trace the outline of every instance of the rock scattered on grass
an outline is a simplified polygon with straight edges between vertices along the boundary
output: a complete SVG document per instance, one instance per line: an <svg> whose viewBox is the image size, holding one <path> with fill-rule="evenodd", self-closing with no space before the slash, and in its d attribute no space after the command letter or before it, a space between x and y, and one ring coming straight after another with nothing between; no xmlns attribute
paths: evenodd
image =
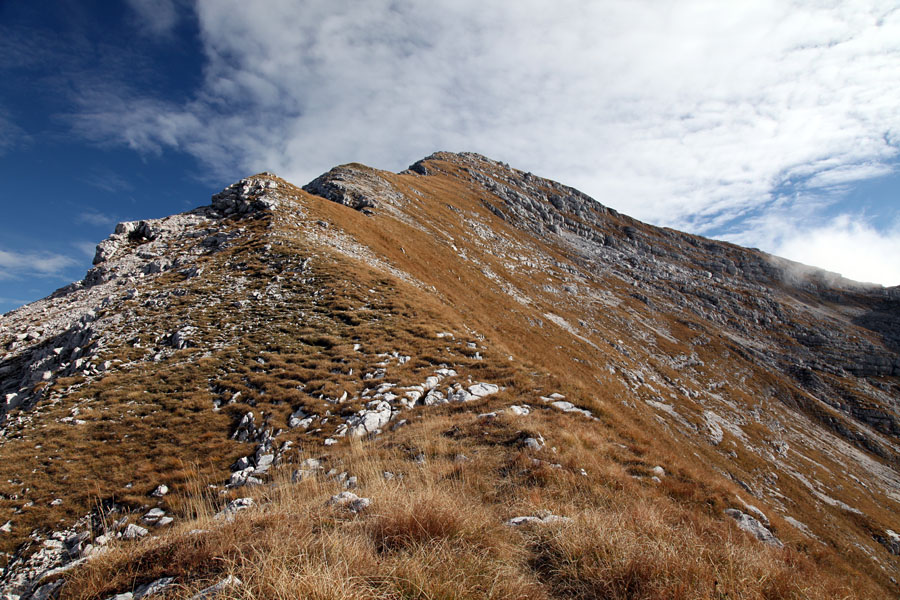
<svg viewBox="0 0 900 600"><path fill-rule="evenodd" d="M327 504L345 508L351 512L356 513L360 512L370 506L371 502L370 498L360 497L350 491L345 491L331 497Z"/></svg>
<svg viewBox="0 0 900 600"><path fill-rule="evenodd" d="M247 497L239 498L232 501L221 511L216 514L214 518L218 520L223 519L229 522L233 520L235 514L243 510L250 508L254 505L254 499Z"/></svg>
<svg viewBox="0 0 900 600"><path fill-rule="evenodd" d="M525 438L522 442L523 446L528 449L536 451L543 449L545 445L545 441L543 437L539 434L535 436L530 436Z"/></svg>
<svg viewBox="0 0 900 600"><path fill-rule="evenodd" d="M193 596L192 596L190 600L206 600L215 597L221 593L231 588L241 587L244 583L238 578L230 575L215 584L203 589Z"/></svg>
<svg viewBox="0 0 900 600"><path fill-rule="evenodd" d="M753 535L762 542L777 548L782 548L783 544L776 536L757 519L737 509L727 509L723 512L732 518L736 521L739 528Z"/></svg>
<svg viewBox="0 0 900 600"><path fill-rule="evenodd" d="M121 535L122 539L131 540L138 539L144 537L148 534L148 530L140 526L133 524L128 524L125 528Z"/></svg>
<svg viewBox="0 0 900 600"><path fill-rule="evenodd" d="M153 508L145 514L142 518L145 523L151 524L155 524L161 519L165 516L165 511L160 508Z"/></svg>
<svg viewBox="0 0 900 600"><path fill-rule="evenodd" d="M505 522L505 526L515 527L519 527L527 525L541 525L571 522L571 518L552 514L547 514L543 516L522 516L514 517Z"/></svg>

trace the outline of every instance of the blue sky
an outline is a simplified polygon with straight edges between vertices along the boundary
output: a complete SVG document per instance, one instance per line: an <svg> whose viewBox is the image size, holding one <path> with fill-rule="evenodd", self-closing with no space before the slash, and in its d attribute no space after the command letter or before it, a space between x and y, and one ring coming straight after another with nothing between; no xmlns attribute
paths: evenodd
<svg viewBox="0 0 900 600"><path fill-rule="evenodd" d="M269 169L301 185L334 165L356 161L395 171L436 150L475 151L577 187L605 204L649 222L726 239L842 273L852 279L900 285L900 14L894 2L860 0L840 3L771 0L661 3L648 0L482 2L473 0L434 1L162 0L25 2L0 0L0 203L0 313L36 299L85 274L96 244L121 220L158 217L206 203L210 194L248 174Z"/></svg>

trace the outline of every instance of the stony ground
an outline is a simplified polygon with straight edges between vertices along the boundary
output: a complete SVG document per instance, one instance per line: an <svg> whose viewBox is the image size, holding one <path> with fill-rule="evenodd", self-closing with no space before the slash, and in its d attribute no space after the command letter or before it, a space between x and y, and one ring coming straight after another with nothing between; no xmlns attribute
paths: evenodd
<svg viewBox="0 0 900 600"><path fill-rule="evenodd" d="M472 502L443 507L452 514L475 510L482 528L498 522L507 563L495 567L517 582L502 597L767 597L788 587L767 588L748 574L764 563L775 574L795 560L822 576L822 588L792 589L793 597L829 597L829 577L852 577L894 595L900 548L898 450L900 382L900 291L860 285L752 250L641 224L566 187L476 155L439 153L397 175L354 164L337 168L300 189L268 173L245 179L214 196L211 205L164 219L121 224L98 248L94 267L83 280L0 318L0 392L5 401L0 470L0 539L7 557L2 589L21 598L183 595L230 593L267 598L275 576L241 569L235 553L207 554L167 571L152 549L186 542L194 529L258 527L270 544L268 515L312 510L319 519L348 518L348 540L388 543L369 529L407 494L435 493L439 504L464 491ZM590 546L595 563L563 563L539 533L507 534L508 530L582 531L611 518L613 505L668 523L675 513L686 540L708 549L707 568L722 569L729 551L754 553L737 575L701 576L683 563L684 592L674 592L672 573L634 574L636 588L618 588L609 551ZM349 598L415 596L367 580L369 587L341 591ZM403 552L463 535L430 532ZM614 533L664 540L642 523ZM749 532L715 550L709 539L733 530ZM383 559L360 555L361 569L387 573ZM549 567L573 569L571 586L544 573ZM103 570L142 564L127 582ZM442 483L460 470L466 485ZM231 539L238 555L250 549Z"/></svg>

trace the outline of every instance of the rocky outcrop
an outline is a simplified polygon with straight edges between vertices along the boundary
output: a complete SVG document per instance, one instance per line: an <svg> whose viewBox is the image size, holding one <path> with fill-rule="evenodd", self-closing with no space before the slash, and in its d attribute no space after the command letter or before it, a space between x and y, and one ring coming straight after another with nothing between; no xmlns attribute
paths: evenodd
<svg viewBox="0 0 900 600"><path fill-rule="evenodd" d="M405 197L373 169L354 163L337 167L315 179L303 187L305 191L363 212L370 211L383 203L396 205L404 203Z"/></svg>
<svg viewBox="0 0 900 600"><path fill-rule="evenodd" d="M224 216L242 216L261 211L273 211L281 205L281 200L276 192L279 187L279 182L273 179L274 175L270 173L264 172L259 175L241 180L227 187L220 192L212 196L212 209Z"/></svg>
<svg viewBox="0 0 900 600"><path fill-rule="evenodd" d="M823 509L864 518L853 497L823 484L832 476L849 490L858 482L836 472L809 479L793 459L827 462L820 455L806 456L811 446L837 464L853 459L873 476L857 480L867 491L896 488L900 423L899 292L859 285L752 250L646 225L610 210L576 190L474 154L438 153L411 166L405 178L354 164L336 168L305 186L305 191L373 216L367 220L303 193L269 173L247 178L213 196L211 205L169 218L122 223L98 246L94 266L84 280L0 319L0 394L9 432L24 432L34 406L48 406L65 427L95 426L106 395L117 398L128 370L153 370L159 362L182 370L160 394L189 398L182 422L199 410L222 430L211 432L236 453L208 461L231 472L212 486L226 496L243 487L277 484L278 465L290 464L296 485L333 485L335 513L365 511L369 501L348 491L367 485L342 469L333 456L350 439L379 440L432 412L452 420L467 413L487 436L499 425L516 424L516 435L503 441L529 466L578 473L564 459L567 449L545 429L546 438L528 423L548 419L577 431L603 422L609 428L638 411L649 436L670 435L689 451L720 457L725 475L745 492L783 507L802 504L798 489ZM126 541L155 536L176 517L159 473L138 495L147 501L110 534ZM668 491L684 484L678 466L631 459L627 469L639 485ZM763 512L745 505L726 514L766 545L780 546ZM416 293L427 294L436 315L459 310L456 322L407 325L403 320L421 310ZM562 369L574 379L569 399L555 391L563 386L525 385L529 377L544 377L543 370ZM363 222L380 232L411 231L422 239L366 242L365 233L342 231ZM526 514L508 520L509 527L565 523L565 517ZM375 341L351 329L362 322L375 331L388 319L399 325ZM193 390L182 389L180 378L191 381L195 365L217 364ZM121 392L126 415L139 414L143 390ZM253 504L243 498L226 505L217 518L227 520ZM895 538L879 533L874 548L895 552ZM416 447L408 455L420 466L434 459ZM429 176L454 196L427 192ZM417 291L398 293L397 281L415 282ZM363 286L355 278L370 267L376 275ZM244 342L251 333L263 342L250 352ZM633 451L610 443L603 455ZM108 390L91 388L110 374ZM512 374L525 363L529 376ZM312 209L327 209L328 223ZM890 522L866 530L884 532ZM14 531L14 516L2 531Z"/></svg>
<svg viewBox="0 0 900 600"><path fill-rule="evenodd" d="M226 249L240 235L241 227L225 220L248 218L268 214L280 207L284 209L292 195L291 189L272 174L264 173L232 184L213 197L211 205L164 218L119 223L112 234L98 244L91 268L83 280L61 288L46 300L18 309L0 321L0 420L13 409L32 407L44 397L47 389L60 377L77 375L95 377L117 366L114 362L96 359L105 347L116 340L112 330L118 329L123 318L122 307L126 302L140 303L143 308L156 308L167 301L160 297L142 297L154 278L174 272L186 281L198 276L204 270L199 260ZM190 339L196 328L186 325L166 333L160 358L167 352L189 348L195 343ZM39 329L23 329L22 323L41 322ZM183 294L185 290L174 290L164 295Z"/></svg>
<svg viewBox="0 0 900 600"><path fill-rule="evenodd" d="M392 408L389 402L382 400L374 400L368 403L367 408L350 417L347 422L348 426L347 433L353 437L360 437L369 434L377 434L389 422L392 417Z"/></svg>
<svg viewBox="0 0 900 600"><path fill-rule="evenodd" d="M836 420L807 402L798 403L808 414L855 445L886 456L886 450L857 424L896 438L900 437L900 408L896 388L890 393L847 394L845 379L900 377L900 292L851 281L825 271L724 242L653 227L617 213L575 189L512 168L478 154L438 152L409 167L407 173L423 176L450 176L464 179L483 191L482 205L507 223L564 247L581 273L600 278L611 276L628 284L631 296L655 313L689 315L709 324L710 331L730 337L736 351L795 382L797 387L844 415Z"/></svg>

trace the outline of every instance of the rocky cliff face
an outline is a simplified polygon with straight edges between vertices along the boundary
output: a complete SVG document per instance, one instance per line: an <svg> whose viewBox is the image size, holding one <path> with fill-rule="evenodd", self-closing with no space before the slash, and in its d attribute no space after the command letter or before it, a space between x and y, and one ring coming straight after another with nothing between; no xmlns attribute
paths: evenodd
<svg viewBox="0 0 900 600"><path fill-rule="evenodd" d="M670 459L742 490L726 516L767 543L805 548L822 542L868 576L889 586L898 564L893 534L900 497L900 289L866 286L753 250L640 223L566 186L473 154L436 153L397 175L358 165L339 166L300 189L268 172L245 179L213 196L211 205L163 219L123 223L103 242L85 279L0 318L0 414L3 418L0 520L6 524L6 589L27 596L56 581L54 568L85 562L98 547L77 537L138 537L169 523L181 508L156 490L186 487L186 474L173 474L172 462L205 459L205 473L224 494L269 482L276 467L293 463L295 480L313 476L350 439L387 438L404 423L445 405L487 407L512 393L502 374L515 366L520 387L507 410L518 416L540 411L651 433L646 451L678 448ZM90 510L99 502L115 513L118 530ZM53 545L53 519L75 526ZM641 459L620 459L637 478ZM524 447L545 448L544 438L535 434ZM135 521L152 503L160 513ZM630 433L621 448L636 446ZM112 458L96 448L115 448Z"/></svg>

